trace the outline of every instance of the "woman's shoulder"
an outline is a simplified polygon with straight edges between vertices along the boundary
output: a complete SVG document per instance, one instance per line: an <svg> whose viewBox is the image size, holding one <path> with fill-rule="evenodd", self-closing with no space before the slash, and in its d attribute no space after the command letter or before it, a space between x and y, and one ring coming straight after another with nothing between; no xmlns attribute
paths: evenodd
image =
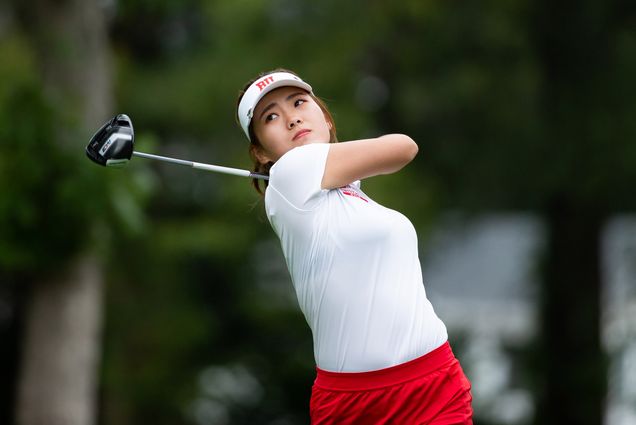
<svg viewBox="0 0 636 425"><path fill-rule="evenodd" d="M279 166L279 164L296 160L311 159L311 157L306 159L306 156L310 156L329 149L329 143L312 143L306 145L298 146L291 149L281 156L277 162L275 163L273 167Z"/></svg>
<svg viewBox="0 0 636 425"><path fill-rule="evenodd" d="M275 180L275 176L282 173L286 174L289 172L293 173L302 172L303 167L309 166L313 164L318 164L323 163L322 167L324 168L324 162L329 149L329 144L317 143L300 146L293 148L281 156L275 164L270 168L270 180Z"/></svg>
<svg viewBox="0 0 636 425"><path fill-rule="evenodd" d="M322 192L321 183L324 172L326 160L329 149L329 144L310 144L297 147L285 153L270 169L270 177L268 190L274 190L297 208L306 209L314 196Z"/></svg>

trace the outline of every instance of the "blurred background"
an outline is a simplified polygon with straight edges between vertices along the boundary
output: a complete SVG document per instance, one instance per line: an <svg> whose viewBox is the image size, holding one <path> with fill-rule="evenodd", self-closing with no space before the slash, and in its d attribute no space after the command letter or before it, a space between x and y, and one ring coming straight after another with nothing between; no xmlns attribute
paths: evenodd
<svg viewBox="0 0 636 425"><path fill-rule="evenodd" d="M299 311L278 243L265 217L261 200L247 180L137 159L121 170L101 168L87 160L83 151L92 133L116 112L130 115L135 125L137 150L248 169L247 144L234 119L237 91L257 73L282 66L297 71L332 108L341 141L403 131L421 146L417 159L399 174L365 180L363 190L381 203L404 213L417 226L426 291L449 330L450 340L473 385L475 424L636 424L636 26L636 3L628 0L535 1L331 0L2 0L0 8L0 424L161 425L306 424L314 366L310 331Z"/></svg>

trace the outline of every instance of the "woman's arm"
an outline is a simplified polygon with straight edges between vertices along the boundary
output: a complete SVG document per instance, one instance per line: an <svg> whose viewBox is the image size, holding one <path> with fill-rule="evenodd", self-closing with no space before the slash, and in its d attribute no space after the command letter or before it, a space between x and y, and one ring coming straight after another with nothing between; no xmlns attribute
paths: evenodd
<svg viewBox="0 0 636 425"><path fill-rule="evenodd" d="M390 134L376 138L331 144L328 154L321 186L324 189L332 189L344 186L352 182L377 175L394 173L402 168L414 158L418 151L418 146L410 137L400 134Z"/></svg>

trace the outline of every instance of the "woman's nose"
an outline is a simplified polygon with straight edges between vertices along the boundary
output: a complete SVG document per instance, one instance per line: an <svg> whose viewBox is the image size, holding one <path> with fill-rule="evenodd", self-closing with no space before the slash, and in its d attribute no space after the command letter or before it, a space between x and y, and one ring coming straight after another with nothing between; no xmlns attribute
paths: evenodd
<svg viewBox="0 0 636 425"><path fill-rule="evenodd" d="M295 118L297 119L290 120L289 124L288 125L290 129L300 124L301 123L301 119L299 118Z"/></svg>

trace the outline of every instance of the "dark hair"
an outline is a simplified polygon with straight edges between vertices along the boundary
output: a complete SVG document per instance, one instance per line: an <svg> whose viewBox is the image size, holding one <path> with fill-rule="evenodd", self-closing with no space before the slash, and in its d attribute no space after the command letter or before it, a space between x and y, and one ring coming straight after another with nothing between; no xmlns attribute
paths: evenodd
<svg viewBox="0 0 636 425"><path fill-rule="evenodd" d="M248 130L250 142L249 151L250 157L253 162L253 171L262 174L268 175L271 168L274 164L272 161L265 164L260 163L255 153L257 149L262 148L262 144L257 138L253 128L253 124L251 121ZM331 125L330 132L330 138L329 143L337 143L336 128L334 120L324 101L316 96L312 93L310 93L311 98L317 103ZM241 100L246 91L255 81L264 76L276 72L286 72L298 76L295 72L283 68L279 68L274 70L261 73L254 78L247 82L243 88L239 93L236 106L237 110ZM259 194L263 195L268 183L267 180L253 179L252 183L254 187ZM264 182L264 188L261 189L260 182ZM238 114L236 114L236 118L239 125Z"/></svg>

